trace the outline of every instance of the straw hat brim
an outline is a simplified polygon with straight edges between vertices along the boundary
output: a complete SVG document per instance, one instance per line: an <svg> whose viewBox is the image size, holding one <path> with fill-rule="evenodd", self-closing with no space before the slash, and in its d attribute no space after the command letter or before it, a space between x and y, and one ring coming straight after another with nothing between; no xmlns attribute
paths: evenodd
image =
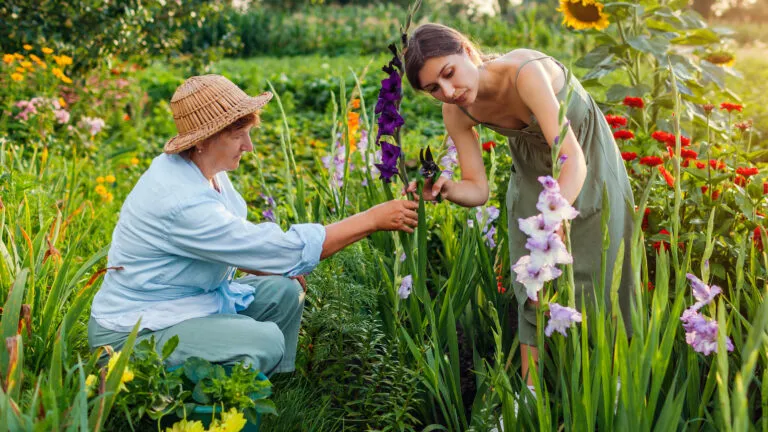
<svg viewBox="0 0 768 432"><path fill-rule="evenodd" d="M245 98L233 108L223 115L216 118L192 131L183 134L179 134L170 139L164 146L164 152L168 154L178 153L187 149L221 131L241 117L255 112L259 110L271 100L273 96L271 92L264 92L258 96Z"/></svg>

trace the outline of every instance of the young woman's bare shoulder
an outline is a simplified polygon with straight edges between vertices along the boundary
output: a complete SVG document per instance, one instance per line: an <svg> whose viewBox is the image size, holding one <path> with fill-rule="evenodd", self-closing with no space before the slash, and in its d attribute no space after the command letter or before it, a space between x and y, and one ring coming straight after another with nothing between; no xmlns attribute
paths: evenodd
<svg viewBox="0 0 768 432"><path fill-rule="evenodd" d="M546 56L546 54L536 50L521 48L520 49L516 49L506 53L492 60L492 64L498 67L510 68L515 70L524 63L529 60Z"/></svg>
<svg viewBox="0 0 768 432"><path fill-rule="evenodd" d="M457 105L445 103L442 106L442 112L444 124L454 126L458 129L470 129L477 124L465 114Z"/></svg>

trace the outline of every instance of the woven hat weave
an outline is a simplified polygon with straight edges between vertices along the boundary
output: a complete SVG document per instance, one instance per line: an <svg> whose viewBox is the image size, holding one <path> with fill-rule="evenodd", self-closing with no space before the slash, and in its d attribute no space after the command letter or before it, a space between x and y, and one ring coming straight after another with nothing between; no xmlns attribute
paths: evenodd
<svg viewBox="0 0 768 432"><path fill-rule="evenodd" d="M189 148L224 129L241 117L259 110L272 98L272 93L265 92L255 97L249 96L236 85L226 78L220 75L205 75L190 77L177 89L171 100L170 106L178 133L165 144L164 153L177 153Z"/></svg>

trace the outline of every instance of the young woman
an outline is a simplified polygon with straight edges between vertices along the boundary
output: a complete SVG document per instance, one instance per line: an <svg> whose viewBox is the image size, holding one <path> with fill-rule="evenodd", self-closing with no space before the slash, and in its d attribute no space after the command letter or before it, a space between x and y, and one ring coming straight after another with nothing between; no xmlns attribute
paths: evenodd
<svg viewBox="0 0 768 432"><path fill-rule="evenodd" d="M475 126L482 125L508 137L513 164L506 200L509 224L509 246L512 264L528 253L525 247L526 235L518 229L518 219L537 215L536 202L542 189L537 177L552 174L551 147L560 130L558 114L560 101L564 101L569 88L573 95L566 113L570 126L559 153L567 157L558 180L561 193L580 213L571 223L571 235L576 303L594 304L594 286L599 279L602 245L601 215L603 186L607 188L610 212L608 227L610 238L606 279L605 299L608 304L610 282L620 243L625 242L619 303L624 322L629 332L632 283L630 275L629 241L631 237L633 197L626 171L610 127L595 102L575 78L567 85L566 67L551 57L532 49L518 49L492 59L484 58L466 36L451 28L437 24L424 24L415 29L408 41L404 57L406 75L413 88L427 93L441 102L444 123L455 144L461 169L461 180L457 182L444 178L424 186L424 199L433 199L438 195L457 204L469 207L482 205L489 199L489 188L479 143L473 132ZM535 303L529 300L524 285L512 281L518 304L523 376L532 384L528 371L528 353L537 362Z"/></svg>

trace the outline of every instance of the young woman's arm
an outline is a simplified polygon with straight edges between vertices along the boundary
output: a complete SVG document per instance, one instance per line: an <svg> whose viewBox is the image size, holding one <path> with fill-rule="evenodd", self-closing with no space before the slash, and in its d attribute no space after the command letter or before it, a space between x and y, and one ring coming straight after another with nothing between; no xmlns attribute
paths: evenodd
<svg viewBox="0 0 768 432"><path fill-rule="evenodd" d="M489 197L489 187L479 143L473 132L474 122L456 106L451 104L443 104L443 118L448 134L453 140L456 148L461 169L461 180L456 182L441 176L433 185L431 181L425 181L423 198L427 200L435 200L438 194L445 199L465 207L471 207L480 206L486 203ZM407 192L415 192L416 188L414 181L407 188Z"/></svg>
<svg viewBox="0 0 768 432"><path fill-rule="evenodd" d="M521 99L536 117L549 146L552 147L555 137L559 136L560 128L558 115L559 103L552 87L551 80L543 66L538 62L530 62L518 73L517 89ZM568 131L562 143L560 150L560 155L567 155L567 160L563 166L558 181L561 193L572 205L578 196L583 186L587 172L586 163L582 149L573 131L569 126Z"/></svg>

